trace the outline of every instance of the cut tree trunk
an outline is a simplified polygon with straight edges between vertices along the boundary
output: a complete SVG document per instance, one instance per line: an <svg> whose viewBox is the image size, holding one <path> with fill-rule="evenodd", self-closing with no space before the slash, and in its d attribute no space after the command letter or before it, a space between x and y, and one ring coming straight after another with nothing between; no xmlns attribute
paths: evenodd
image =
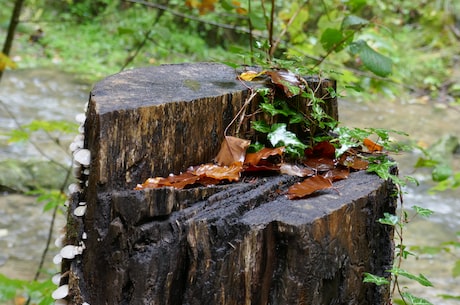
<svg viewBox="0 0 460 305"><path fill-rule="evenodd" d="M216 156L226 128L244 104L251 91L249 87L261 84L239 82L233 69L219 64L199 63L155 67L126 71L107 78L96 85L91 93L85 126L85 148L91 152L89 174L82 167L81 190L72 193L69 209L66 244L84 245L83 253L72 259L63 259L61 284L68 284L70 289L68 298L70 304L163 304L168 305L193 304L389 304L389 287L363 283L363 272L387 277L385 270L391 269L393 254L393 229L376 221L386 212L395 213L394 184L364 172L352 173L348 179L337 182L334 190L323 191L308 199L288 200L283 193L300 178L284 175L261 177L230 184L179 190L168 188L133 191L134 186L149 177L162 176L183 171L189 166L209 162ZM311 78L308 83L325 102L325 111L337 119L337 100L328 95L328 88L336 89L334 81ZM251 135L249 123L240 124L240 134ZM78 206L87 206L85 216L76 216L74 212ZM232 134L237 127L234 123L228 133Z"/></svg>

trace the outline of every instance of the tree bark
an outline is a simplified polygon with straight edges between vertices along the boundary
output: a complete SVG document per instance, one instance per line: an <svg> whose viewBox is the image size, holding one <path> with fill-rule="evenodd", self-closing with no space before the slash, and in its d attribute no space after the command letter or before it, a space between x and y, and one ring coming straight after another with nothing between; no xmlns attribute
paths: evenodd
<svg viewBox="0 0 460 305"><path fill-rule="evenodd" d="M262 177L230 184L181 190L167 188L137 191L132 188L149 177L163 176L185 170L188 166L208 162L217 154L225 129L240 109L249 93L248 85L237 80L234 70L219 64L202 63L198 64L170 65L126 71L108 78L97 84L91 93L85 126L85 147L91 151L90 171L81 175L82 190L73 193L69 208L66 243L85 246L83 253L63 262L62 271L69 275L61 280L71 288L67 299L73 304L162 304L172 305L191 304L389 304L389 287L363 283L363 271L384 276L393 263L392 228L376 222L386 212L395 213L394 185L366 172L352 173L349 179L338 182L333 190L322 191L317 196L300 200L288 200L283 193L300 178L285 175ZM316 80L317 94L326 98L327 112L337 118L337 100L324 94L336 83L328 80L309 79L312 86ZM81 205L87 205L85 216L75 216L74 210ZM242 126L241 133L251 133L247 124Z"/></svg>

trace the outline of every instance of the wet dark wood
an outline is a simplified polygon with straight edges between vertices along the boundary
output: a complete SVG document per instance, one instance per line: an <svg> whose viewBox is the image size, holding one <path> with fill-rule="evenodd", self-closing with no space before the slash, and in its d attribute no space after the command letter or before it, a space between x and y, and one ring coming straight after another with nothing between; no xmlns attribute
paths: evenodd
<svg viewBox="0 0 460 305"><path fill-rule="evenodd" d="M84 241L86 248L82 255L63 263L63 271L69 270L70 303L109 304L321 304L388 304L388 287L362 283L363 271L383 276L392 264L392 228L376 222L385 212L393 213L395 208L394 185L375 176L362 172L353 173L350 178L335 184L336 190L325 191L309 199L288 200L283 192L299 178L288 176L263 177L233 184L185 190L166 189L134 191L133 186L148 177L176 173L191 165L208 162L216 155L225 128L239 110L249 92L246 86L237 80L233 69L217 64L186 64L131 70L108 78L96 85L91 94L85 131L85 144L92 154L90 173L82 182L83 190L73 194L69 209L67 243L76 244ZM87 211L84 217L75 217L72 212L81 200L87 202ZM337 118L337 101L331 97L327 103L328 113ZM327 92L327 86L335 86L332 81L325 81L318 87ZM250 132L248 126L242 126L242 133ZM81 239L85 232L88 239Z"/></svg>

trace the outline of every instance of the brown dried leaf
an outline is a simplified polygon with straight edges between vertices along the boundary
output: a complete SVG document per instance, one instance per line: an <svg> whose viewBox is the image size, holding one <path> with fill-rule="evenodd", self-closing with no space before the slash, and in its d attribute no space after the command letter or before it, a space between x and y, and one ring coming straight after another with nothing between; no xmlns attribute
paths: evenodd
<svg viewBox="0 0 460 305"><path fill-rule="evenodd" d="M274 84L282 88L284 92L287 97L291 97L299 94L301 90L302 83L299 79L297 75L287 70L278 70L276 71L266 71L265 74L269 76Z"/></svg>
<svg viewBox="0 0 460 305"><path fill-rule="evenodd" d="M364 147L365 145L368 150L368 151L372 153L375 152L381 152L383 150L383 146L382 146L367 138L366 137L363 141Z"/></svg>
<svg viewBox="0 0 460 305"><path fill-rule="evenodd" d="M306 167L302 167L298 165L286 163L282 163L280 167L280 173L295 176L302 177L313 176L316 172L310 168Z"/></svg>
<svg viewBox="0 0 460 305"><path fill-rule="evenodd" d="M333 182L345 179L347 179L349 175L350 171L348 167L339 166L327 172L323 175L324 177L329 179Z"/></svg>
<svg viewBox="0 0 460 305"><path fill-rule="evenodd" d="M327 158L321 158L323 157L318 158L312 157L313 158L309 158L304 161L304 164L320 172L324 172L332 169L336 166L334 160Z"/></svg>
<svg viewBox="0 0 460 305"><path fill-rule="evenodd" d="M244 162L247 147L248 147L251 141L239 138L230 136L225 136L223 141L219 152L215 159L218 164L222 166L229 166L237 162Z"/></svg>
<svg viewBox="0 0 460 305"><path fill-rule="evenodd" d="M284 147L278 147L274 148L264 148L255 153L250 153L246 155L244 162L244 164L253 165L255 166L259 164L260 160L265 160L272 156L282 156L284 152Z"/></svg>
<svg viewBox="0 0 460 305"><path fill-rule="evenodd" d="M317 144L312 148L309 148L305 150L305 155L308 157L326 158L333 159L335 158L335 147L328 141L324 141Z"/></svg>
<svg viewBox="0 0 460 305"><path fill-rule="evenodd" d="M198 176L203 177L213 178L219 180L238 181L243 167L241 162L236 162L229 166L221 166L214 164L205 164L201 165L194 170L193 174Z"/></svg>
<svg viewBox="0 0 460 305"><path fill-rule="evenodd" d="M322 176L317 175L306 179L302 182L297 183L291 186L288 190L287 196L290 199L302 198L312 194L316 191L331 188L332 184L331 180Z"/></svg>
<svg viewBox="0 0 460 305"><path fill-rule="evenodd" d="M347 151L339 158L338 162L339 164L352 169L355 170L364 170L368 168L369 162L363 159L357 155Z"/></svg>

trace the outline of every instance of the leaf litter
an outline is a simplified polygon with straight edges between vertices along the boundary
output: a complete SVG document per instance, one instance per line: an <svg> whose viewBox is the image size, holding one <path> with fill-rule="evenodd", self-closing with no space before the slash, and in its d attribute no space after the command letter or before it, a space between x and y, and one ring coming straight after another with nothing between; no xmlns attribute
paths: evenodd
<svg viewBox="0 0 460 305"><path fill-rule="evenodd" d="M265 147L256 152L246 153L251 143L250 140L225 135L220 149L213 162L189 167L186 172L175 175L171 174L167 177L148 178L145 182L136 186L135 190L151 189L169 187L180 189L229 183L240 181L242 175L256 177L271 174L279 174L290 175L305 178L304 180L289 187L286 194L289 199L298 199L307 197L318 191L333 188L333 182L340 180L347 179L351 171L367 170L369 162L363 158L363 154L380 154L384 151L382 146L367 138L362 141L366 151L359 145L351 147L338 145L338 149L329 141L319 142L312 147L308 147L302 143L303 154L293 162L285 162L286 147L293 139L281 137L280 141L271 141L275 147ZM285 96L289 98L299 94L305 89L305 82L292 72L285 70L278 70L268 71L264 70L260 72L247 71L240 74L238 78L243 81L251 81L266 77L270 79L272 85L282 90Z"/></svg>

